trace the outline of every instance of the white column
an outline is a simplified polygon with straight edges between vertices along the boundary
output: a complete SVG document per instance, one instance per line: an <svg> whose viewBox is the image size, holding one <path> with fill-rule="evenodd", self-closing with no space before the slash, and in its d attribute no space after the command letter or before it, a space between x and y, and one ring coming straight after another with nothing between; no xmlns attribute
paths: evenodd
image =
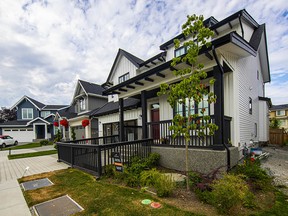
<svg viewBox="0 0 288 216"><path fill-rule="evenodd" d="M45 124L45 139L47 139L47 124Z"/></svg>

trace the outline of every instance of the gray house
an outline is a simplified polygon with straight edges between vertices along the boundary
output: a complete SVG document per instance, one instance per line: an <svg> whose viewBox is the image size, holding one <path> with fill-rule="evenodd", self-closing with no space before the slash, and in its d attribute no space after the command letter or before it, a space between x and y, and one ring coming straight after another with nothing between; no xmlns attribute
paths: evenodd
<svg viewBox="0 0 288 216"><path fill-rule="evenodd" d="M27 96L23 96L18 102L13 105L10 109L17 109L17 120L5 122L0 125L0 134L7 134L13 137L19 141L17 142L31 142L35 140L44 139L48 139L53 138L55 133L55 129L53 125L53 121L55 114L58 110L62 108L67 107L67 105L46 105L38 101Z"/></svg>

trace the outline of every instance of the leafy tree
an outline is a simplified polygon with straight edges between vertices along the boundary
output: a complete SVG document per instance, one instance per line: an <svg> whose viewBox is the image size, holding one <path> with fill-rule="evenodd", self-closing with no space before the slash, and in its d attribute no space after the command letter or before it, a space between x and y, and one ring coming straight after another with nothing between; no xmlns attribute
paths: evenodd
<svg viewBox="0 0 288 216"><path fill-rule="evenodd" d="M273 117L270 122L270 128L275 129L279 129L280 127L280 120L275 118L276 117Z"/></svg>
<svg viewBox="0 0 288 216"><path fill-rule="evenodd" d="M205 130L209 131L209 135L213 135L218 128L215 124L210 121L210 116L206 115L204 107L198 114L192 114L190 108L193 103L197 104L203 100L207 95L209 104L216 102L216 97L213 92L209 92L205 85L200 81L207 77L207 73L203 70L204 66L203 64L199 63L198 58L199 53L202 47L207 47L211 46L210 40L213 35L213 31L203 25L204 16L199 16L195 15L187 16L187 21L182 26L182 31L185 37L189 39L182 44L187 51L183 56L173 58L171 65L174 68L180 63L185 63L186 67L179 69L174 69L173 73L176 77L180 79L179 83L169 84L165 83L160 85L160 91L158 92L158 96L163 95L168 95L167 101L173 109L177 104L184 105L188 111L187 115L183 116L179 114L175 115L173 119L173 125L169 128L174 132L173 137L181 136L185 136L186 158L187 189L189 189L188 168L188 144L192 134L197 134L198 138L203 141L203 137L206 136ZM180 41L175 38L174 43L175 49L180 48ZM211 79L209 84L214 85L215 80Z"/></svg>
<svg viewBox="0 0 288 216"><path fill-rule="evenodd" d="M15 120L17 119L16 109L12 109L12 110L5 108L7 107L2 107L0 111L0 122L5 122Z"/></svg>

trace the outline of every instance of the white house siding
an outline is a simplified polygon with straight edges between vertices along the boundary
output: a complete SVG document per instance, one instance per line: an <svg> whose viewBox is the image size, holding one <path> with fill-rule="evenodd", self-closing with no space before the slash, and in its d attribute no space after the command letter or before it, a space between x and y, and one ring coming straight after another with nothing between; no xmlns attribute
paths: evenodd
<svg viewBox="0 0 288 216"><path fill-rule="evenodd" d="M119 122L119 113L113 113L115 114L111 114L103 116L98 117L99 131L99 137L103 136L103 124L111 123L115 122ZM135 120L137 120L137 125L140 126L142 125L142 121L141 116L142 113L141 108L137 108L139 109L136 109L124 111L124 121Z"/></svg>
<svg viewBox="0 0 288 216"><path fill-rule="evenodd" d="M268 108L267 103L266 101L259 101L259 142L267 142L269 139L269 131L268 133L269 127L268 128L269 123L269 112Z"/></svg>
<svg viewBox="0 0 288 216"><path fill-rule="evenodd" d="M239 98L239 113L240 143L242 147L245 143L248 144L252 141L259 141L259 101L258 96L262 96L264 94L259 95L259 90L258 86L262 83L261 79L257 80L257 71L260 67L258 57L251 57L244 58L239 60L237 66L237 70L239 81L239 92L238 90ZM252 99L252 114L249 114L249 97L253 98ZM255 131L255 122L257 125L257 131Z"/></svg>

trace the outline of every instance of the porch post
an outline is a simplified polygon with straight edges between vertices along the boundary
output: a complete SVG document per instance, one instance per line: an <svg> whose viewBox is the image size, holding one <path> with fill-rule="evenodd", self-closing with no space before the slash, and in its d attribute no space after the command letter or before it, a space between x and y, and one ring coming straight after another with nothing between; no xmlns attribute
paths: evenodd
<svg viewBox="0 0 288 216"><path fill-rule="evenodd" d="M45 124L45 139L49 138L47 136L47 124Z"/></svg>
<svg viewBox="0 0 288 216"><path fill-rule="evenodd" d="M143 139L144 139L148 138L147 127L147 106L146 91L142 91L141 94L141 100L142 116L142 135Z"/></svg>
<svg viewBox="0 0 288 216"><path fill-rule="evenodd" d="M125 141L124 138L124 111L123 106L124 108L123 102L123 98L119 98L119 136L120 142Z"/></svg>
<svg viewBox="0 0 288 216"><path fill-rule="evenodd" d="M213 69L214 79L216 80L214 86L214 93L217 97L217 100L215 104L214 102L214 108L215 124L218 126L218 130L215 131L214 145L214 149L224 149L224 145L223 147L224 141L224 88L223 75L218 66L214 66Z"/></svg>

